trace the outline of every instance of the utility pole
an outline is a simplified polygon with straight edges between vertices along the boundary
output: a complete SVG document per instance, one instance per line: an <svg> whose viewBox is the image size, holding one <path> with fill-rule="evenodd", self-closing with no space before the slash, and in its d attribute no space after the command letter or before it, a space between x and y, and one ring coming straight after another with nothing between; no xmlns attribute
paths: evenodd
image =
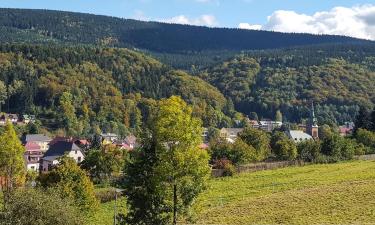
<svg viewBox="0 0 375 225"><path fill-rule="evenodd" d="M116 187L115 192L115 197L114 212L114 223L112 224L117 225L117 203L118 193L121 193L125 190L121 189L117 189Z"/></svg>
<svg viewBox="0 0 375 225"><path fill-rule="evenodd" d="M117 220L116 216L117 218L117 211L116 213L117 207L117 188L115 191L115 197L114 212L114 225L118 224L117 223L117 221L115 220Z"/></svg>

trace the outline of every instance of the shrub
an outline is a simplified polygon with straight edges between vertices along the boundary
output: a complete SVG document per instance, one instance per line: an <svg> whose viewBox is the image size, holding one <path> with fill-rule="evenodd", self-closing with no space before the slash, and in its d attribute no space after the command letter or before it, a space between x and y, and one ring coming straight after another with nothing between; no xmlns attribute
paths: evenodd
<svg viewBox="0 0 375 225"><path fill-rule="evenodd" d="M372 132L365 129L359 128L356 133L355 137L358 143L360 143L367 147L366 150L366 154L371 154L375 153L375 132Z"/></svg>
<svg viewBox="0 0 375 225"><path fill-rule="evenodd" d="M235 167L231 161L227 159L222 159L218 160L215 160L214 165L213 163L213 168L218 169L224 169L223 176L232 176L236 173L236 169Z"/></svg>
<svg viewBox="0 0 375 225"><path fill-rule="evenodd" d="M5 213L3 213L0 223L2 225L31 225L35 224L52 225L76 225L85 224L81 221L82 215L80 215L78 210L69 199L63 199L53 191L43 191L36 189L20 189L13 193L8 201Z"/></svg>
<svg viewBox="0 0 375 225"><path fill-rule="evenodd" d="M337 162L343 160L348 160L353 158L355 151L355 143L350 139L345 138L340 136L336 134L332 134L334 135L327 137L323 140L321 149L322 153L330 158L329 162Z"/></svg>
<svg viewBox="0 0 375 225"><path fill-rule="evenodd" d="M111 201L115 200L116 193L116 189L114 188L102 188L104 189L100 189L95 192L95 197L102 203L110 202ZM119 198L119 195L118 196Z"/></svg>
<svg viewBox="0 0 375 225"><path fill-rule="evenodd" d="M300 159L306 162L316 162L319 160L321 160L321 155L320 153L321 149L321 145L319 141L309 140L308 141L304 141L298 144L297 148L298 150L298 154Z"/></svg>
<svg viewBox="0 0 375 225"><path fill-rule="evenodd" d="M281 132L274 132L271 138L271 145L272 151L278 160L292 160L296 159L297 155L297 149L295 143L286 136L285 133Z"/></svg>
<svg viewBox="0 0 375 225"><path fill-rule="evenodd" d="M265 132L264 131L252 128L246 128L244 131L239 134L239 138L240 138L247 144L253 146L256 151L257 161L262 161L269 157L271 152L270 141L269 135Z"/></svg>

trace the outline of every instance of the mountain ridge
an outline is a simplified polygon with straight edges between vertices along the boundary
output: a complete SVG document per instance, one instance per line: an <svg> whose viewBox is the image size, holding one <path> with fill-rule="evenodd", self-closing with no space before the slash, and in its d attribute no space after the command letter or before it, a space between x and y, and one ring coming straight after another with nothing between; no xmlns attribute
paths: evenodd
<svg viewBox="0 0 375 225"><path fill-rule="evenodd" d="M215 50L236 50L234 51L267 49L289 47L304 45L331 43L373 43L373 41L337 35L321 35L298 33L285 33L269 31L261 31L232 28L214 28L199 26L142 21L101 15L53 10L31 9L22 9L0 8L0 27L5 28L28 32L32 34L38 34L47 38L55 39L56 41L86 44L96 44L114 47L130 47L165 53L187 52ZM7 41L4 34L0 36L0 40Z"/></svg>

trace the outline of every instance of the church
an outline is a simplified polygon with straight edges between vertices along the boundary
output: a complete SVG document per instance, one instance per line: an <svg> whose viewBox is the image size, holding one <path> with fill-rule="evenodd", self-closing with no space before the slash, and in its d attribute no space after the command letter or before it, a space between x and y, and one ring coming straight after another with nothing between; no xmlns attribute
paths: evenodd
<svg viewBox="0 0 375 225"><path fill-rule="evenodd" d="M315 116L315 111L313 103L312 102L309 119L306 125L306 132L305 132L301 130L290 130L286 131L287 136L292 140L297 143L304 141L311 140L318 140L319 138L319 129L318 122Z"/></svg>

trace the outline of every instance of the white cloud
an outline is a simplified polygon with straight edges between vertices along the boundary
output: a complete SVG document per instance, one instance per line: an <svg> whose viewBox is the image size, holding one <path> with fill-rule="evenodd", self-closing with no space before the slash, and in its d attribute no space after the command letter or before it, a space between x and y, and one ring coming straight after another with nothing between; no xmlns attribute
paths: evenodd
<svg viewBox="0 0 375 225"><path fill-rule="evenodd" d="M300 14L294 11L277 10L267 18L267 23L263 25L258 25L246 23L241 23L237 26L242 29L255 29L270 30L284 32L290 32L322 34L335 34L375 40L375 5L367 5L355 6L350 8L344 7L336 7L328 11L317 12L312 15Z"/></svg>
<svg viewBox="0 0 375 225"><path fill-rule="evenodd" d="M190 18L184 15L179 15L171 18L158 20L161 22L171 23L180 24L185 24L203 26L214 26L218 25L218 23L215 16L211 15L202 15L198 17L194 18Z"/></svg>
<svg viewBox="0 0 375 225"><path fill-rule="evenodd" d="M248 23L241 23L237 26L239 27L237 28L244 29L259 30L262 29L262 25L260 25L256 24L252 25Z"/></svg>

